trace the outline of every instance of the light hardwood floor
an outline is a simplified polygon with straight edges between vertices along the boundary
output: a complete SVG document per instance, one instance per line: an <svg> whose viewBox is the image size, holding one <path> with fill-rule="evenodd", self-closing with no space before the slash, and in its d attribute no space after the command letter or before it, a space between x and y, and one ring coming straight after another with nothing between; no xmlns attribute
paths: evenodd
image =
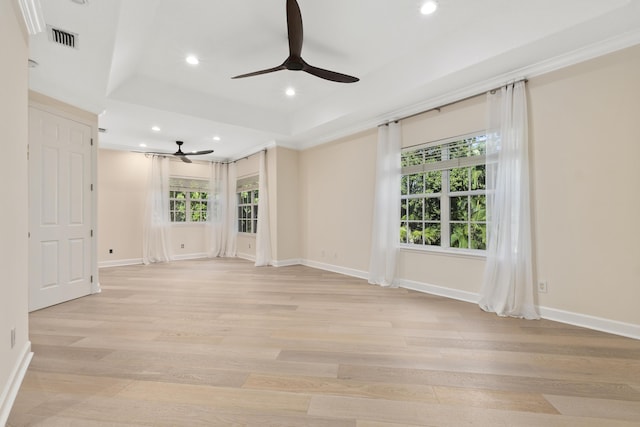
<svg viewBox="0 0 640 427"><path fill-rule="evenodd" d="M544 320L534 321L501 318L481 311L475 305L405 290L374 287L364 281L301 266L257 269L244 260L181 261L162 265L120 267L100 270L103 292L30 314L30 332L35 354L9 420L8 426L335 426L375 427L416 426L640 426L640 342Z"/></svg>

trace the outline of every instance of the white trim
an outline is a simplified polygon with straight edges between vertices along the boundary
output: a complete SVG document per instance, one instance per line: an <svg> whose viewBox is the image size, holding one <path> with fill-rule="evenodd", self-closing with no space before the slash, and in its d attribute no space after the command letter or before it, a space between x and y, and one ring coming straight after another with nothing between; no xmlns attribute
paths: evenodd
<svg viewBox="0 0 640 427"><path fill-rule="evenodd" d="M98 266L100 268L104 268L117 267L135 265L143 264L142 258L138 258L136 259L127 259L108 261L101 261Z"/></svg>
<svg viewBox="0 0 640 427"><path fill-rule="evenodd" d="M310 260L303 259L301 262L302 265L323 270L337 273L352 277L368 280L369 274L367 271L363 271L340 266L322 263Z"/></svg>
<svg viewBox="0 0 640 427"><path fill-rule="evenodd" d="M236 255L237 258L239 258L250 261L255 262L256 259L255 254L250 254L242 253L238 252Z"/></svg>
<svg viewBox="0 0 640 427"><path fill-rule="evenodd" d="M228 161L230 163L254 156L255 155L264 150L268 150L268 149L276 147L277 145L276 141L273 140L268 142L254 147L241 153L236 155Z"/></svg>
<svg viewBox="0 0 640 427"><path fill-rule="evenodd" d="M399 246L400 252L414 252L432 255L437 255L442 256L486 260L486 251L482 250L478 250L454 248L447 248L425 245L401 244Z"/></svg>
<svg viewBox="0 0 640 427"><path fill-rule="evenodd" d="M31 342L27 341L22 352L22 356L14 368L4 389L0 395L0 426L4 426L8 418L28 368L33 356L33 352L31 352Z"/></svg>
<svg viewBox="0 0 640 427"><path fill-rule="evenodd" d="M25 25L30 35L35 35L45 30L45 22L39 0L18 0L19 5L23 16Z"/></svg>
<svg viewBox="0 0 640 427"><path fill-rule="evenodd" d="M640 340L640 324L626 323L579 313L575 313L556 309L537 306L542 318L566 324ZM474 304L478 303L480 296L476 293L403 279L396 279L393 284L403 288L428 294L440 296ZM300 263L306 266L368 280L368 272L303 259Z"/></svg>
<svg viewBox="0 0 640 427"><path fill-rule="evenodd" d="M393 284L406 289L408 289L429 294L450 298L456 300L477 304L480 298L479 294L445 287L429 284L403 279L396 279Z"/></svg>
<svg viewBox="0 0 640 427"><path fill-rule="evenodd" d="M272 265L275 267L285 267L289 266L302 265L303 261L300 259L288 259L284 260L276 260L272 261Z"/></svg>
<svg viewBox="0 0 640 427"><path fill-rule="evenodd" d="M539 311L544 319L550 320L603 332L640 340L640 325L621 322L578 313L575 313L562 310L544 307L539 307Z"/></svg>
<svg viewBox="0 0 640 427"><path fill-rule="evenodd" d="M194 253L192 254L174 255L171 257L171 261L179 261L190 260L208 258L208 254L204 253Z"/></svg>
<svg viewBox="0 0 640 427"><path fill-rule="evenodd" d="M537 63L526 66L468 86L455 91L448 92L440 96L431 97L421 102L383 113L376 118L366 120L327 134L316 139L301 142L296 148L301 151L375 128L382 123L393 121L444 105L483 93L513 81L540 76L550 72L571 66L633 46L640 43L640 29L638 29L597 42Z"/></svg>

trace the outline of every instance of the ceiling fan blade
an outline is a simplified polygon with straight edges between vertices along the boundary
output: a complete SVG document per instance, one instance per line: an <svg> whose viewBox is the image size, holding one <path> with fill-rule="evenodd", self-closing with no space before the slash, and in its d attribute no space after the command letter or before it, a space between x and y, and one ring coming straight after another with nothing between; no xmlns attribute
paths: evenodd
<svg viewBox="0 0 640 427"><path fill-rule="evenodd" d="M175 157L181 158L179 159L186 163L192 163L192 161L184 155L180 155Z"/></svg>
<svg viewBox="0 0 640 427"><path fill-rule="evenodd" d="M186 155L203 155L210 154L214 152L214 150L201 150L203 151L188 152L183 154Z"/></svg>
<svg viewBox="0 0 640 427"><path fill-rule="evenodd" d="M264 74L278 71L286 69L284 65L282 65L275 67L253 72L236 76L232 77L232 79L236 79L255 76Z"/></svg>
<svg viewBox="0 0 640 427"><path fill-rule="evenodd" d="M305 63L302 70L308 73L321 78L332 81L336 82L345 83L351 83L358 82L359 78L336 72L316 67L310 65Z"/></svg>
<svg viewBox="0 0 640 427"><path fill-rule="evenodd" d="M297 58L301 56L303 41L303 26L301 12L298 4L296 0L287 0L286 10L287 14L287 24L290 56Z"/></svg>

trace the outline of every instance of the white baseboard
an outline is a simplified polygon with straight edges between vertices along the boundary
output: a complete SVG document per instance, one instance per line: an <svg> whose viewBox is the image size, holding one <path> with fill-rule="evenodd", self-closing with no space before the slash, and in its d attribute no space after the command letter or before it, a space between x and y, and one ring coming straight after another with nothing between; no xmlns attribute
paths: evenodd
<svg viewBox="0 0 640 427"><path fill-rule="evenodd" d="M142 258L138 258L134 259L125 259L119 260L105 261L99 262L98 267L101 268L118 267L143 264ZM205 253L195 253L189 254L175 255L171 256L171 261L179 261L186 260L207 258L209 256Z"/></svg>
<svg viewBox="0 0 640 427"><path fill-rule="evenodd" d="M208 255L205 253L195 253L193 254L173 255L171 258L172 261L180 261L198 259L208 258Z"/></svg>
<svg viewBox="0 0 640 427"><path fill-rule="evenodd" d="M98 267L101 268L117 267L143 264L143 262L142 258L138 258L140 259L127 259L108 261L103 261L98 263Z"/></svg>
<svg viewBox="0 0 640 427"><path fill-rule="evenodd" d="M241 253L237 253L237 257L242 259L250 261L255 262L256 258L255 255L251 254Z"/></svg>
<svg viewBox="0 0 640 427"><path fill-rule="evenodd" d="M301 264L310 267L342 274L349 276L367 280L369 275L369 273L365 271L358 270L345 267L322 263L316 261L308 260L301 260Z"/></svg>
<svg viewBox="0 0 640 427"><path fill-rule="evenodd" d="M562 323L621 336L640 340L640 325L621 322L609 319L601 318L584 314L571 312L545 307L538 307L542 318ZM430 284L402 279L398 279L393 283L400 287L434 295L445 297L470 303L477 304L480 298L479 294ZM368 272L306 260L301 260L301 264L307 266L363 279L368 279Z"/></svg>
<svg viewBox="0 0 640 427"><path fill-rule="evenodd" d="M545 319L551 320L563 323L603 332L640 340L640 325L621 322L578 313L569 312L551 308L543 307L539 307L540 314Z"/></svg>
<svg viewBox="0 0 640 427"><path fill-rule="evenodd" d="M277 267L285 267L290 266L299 265L303 264L301 259L288 259L286 260L278 260L272 261L272 266Z"/></svg>
<svg viewBox="0 0 640 427"><path fill-rule="evenodd" d="M0 426L4 426L6 423L18 393L20 387L22 383L33 355L31 351L31 344L29 340L25 345L21 357L13 370L4 389L0 395Z"/></svg>
<svg viewBox="0 0 640 427"><path fill-rule="evenodd" d="M393 283L400 287L425 293L449 298L462 301L476 304L479 300L479 294L455 289L434 285L413 281L402 279L396 279Z"/></svg>

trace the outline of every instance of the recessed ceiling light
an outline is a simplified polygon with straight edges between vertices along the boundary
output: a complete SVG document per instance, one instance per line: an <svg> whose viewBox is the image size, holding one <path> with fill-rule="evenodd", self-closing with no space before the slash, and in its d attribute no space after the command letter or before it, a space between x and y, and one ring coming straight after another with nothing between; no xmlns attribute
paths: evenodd
<svg viewBox="0 0 640 427"><path fill-rule="evenodd" d="M214 136L213 139L215 141L221 141L221 138L218 136Z"/></svg>
<svg viewBox="0 0 640 427"><path fill-rule="evenodd" d="M142 147L146 147L148 146L144 143L140 143L139 146Z"/></svg>
<svg viewBox="0 0 640 427"><path fill-rule="evenodd" d="M152 129L152 131L156 132L160 132L161 130L161 128L157 126L154 126L150 129Z"/></svg>
<svg viewBox="0 0 640 427"><path fill-rule="evenodd" d="M295 89L291 88L287 88L285 92L286 95L290 97L292 97L296 95L296 93Z"/></svg>
<svg viewBox="0 0 640 427"><path fill-rule="evenodd" d="M432 14L437 10L438 6L438 5L437 1L433 0L427 0L423 5L420 10L423 15L428 15Z"/></svg>
<svg viewBox="0 0 640 427"><path fill-rule="evenodd" d="M196 56L192 55L186 57L186 62L191 65L197 65L199 64L199 60Z"/></svg>

